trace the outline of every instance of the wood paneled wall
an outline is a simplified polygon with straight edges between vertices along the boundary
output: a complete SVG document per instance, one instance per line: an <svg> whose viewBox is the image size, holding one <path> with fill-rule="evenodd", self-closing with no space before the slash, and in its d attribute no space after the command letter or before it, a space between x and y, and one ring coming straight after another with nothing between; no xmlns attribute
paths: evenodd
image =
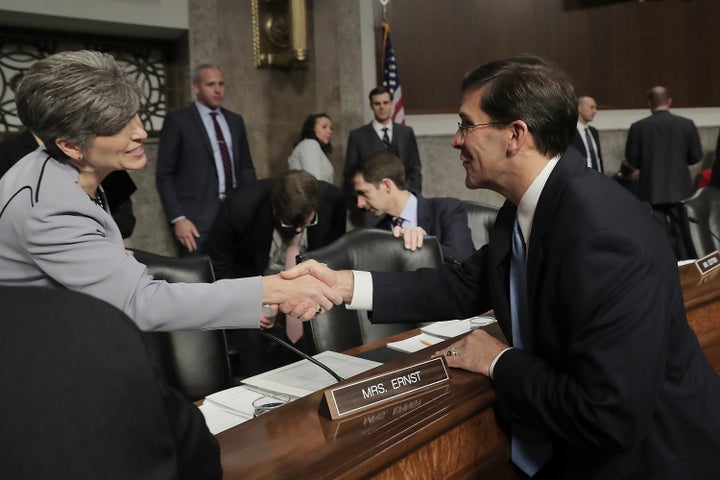
<svg viewBox="0 0 720 480"><path fill-rule="evenodd" d="M602 109L646 108L644 90L659 84L669 87L675 107L699 107L720 106L720 29L716 26L720 17L720 0L621 1L617 2L586 0L390 0L387 10L394 50L398 59L406 114L454 113L458 108L460 82L464 73L489 60L525 53L537 54L556 63L572 76L578 93L594 96ZM375 8L378 52L382 39L381 28L382 10L378 3Z"/></svg>

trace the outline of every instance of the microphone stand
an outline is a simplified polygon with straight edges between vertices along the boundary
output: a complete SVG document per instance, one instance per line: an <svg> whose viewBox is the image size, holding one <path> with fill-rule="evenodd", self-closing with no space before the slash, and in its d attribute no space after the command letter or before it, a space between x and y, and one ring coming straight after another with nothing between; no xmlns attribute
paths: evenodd
<svg viewBox="0 0 720 480"><path fill-rule="evenodd" d="M261 329L258 331L263 335L269 338L303 358L318 366L328 372L332 376L339 382L344 380L344 379L327 366L317 360L311 356L306 354L295 347L274 335Z"/></svg>

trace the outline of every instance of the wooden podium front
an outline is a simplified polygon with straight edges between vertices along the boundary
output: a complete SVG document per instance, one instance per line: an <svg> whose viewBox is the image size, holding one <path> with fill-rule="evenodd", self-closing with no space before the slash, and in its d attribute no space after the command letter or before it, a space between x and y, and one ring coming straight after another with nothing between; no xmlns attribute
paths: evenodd
<svg viewBox="0 0 720 480"><path fill-rule="evenodd" d="M332 421L317 414L323 392L317 392L218 434L225 479L252 479L257 478L280 479L356 479L361 478L396 479L482 478L505 479L518 478L509 460L509 440L499 426L493 412L494 393L487 377L453 368L451 382L427 393L397 402L352 419ZM681 267L680 274L688 321L695 330L712 366L720 371L720 275L716 274L702 278L694 265ZM392 368L399 368L429 357L430 353L445 345L440 344L380 366L362 376L368 376ZM346 352L353 354L388 342L383 341ZM499 327L493 325L485 329L502 339ZM411 336L416 331L392 337Z"/></svg>

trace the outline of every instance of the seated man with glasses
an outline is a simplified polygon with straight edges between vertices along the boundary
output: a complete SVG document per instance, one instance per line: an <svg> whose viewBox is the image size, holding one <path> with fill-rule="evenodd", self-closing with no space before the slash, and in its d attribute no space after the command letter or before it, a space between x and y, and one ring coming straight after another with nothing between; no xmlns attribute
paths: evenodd
<svg viewBox="0 0 720 480"><path fill-rule="evenodd" d="M295 265L295 258L300 253L328 245L346 232L346 209L343 195L337 187L317 179L307 172L292 170L275 178L265 179L243 185L242 189L238 189L223 203L210 231L206 245L217 279L246 277L280 272ZM240 366L233 362L233 375L246 376L298 360L291 354L280 351L275 352L276 345L257 332L229 331L228 344L231 353L235 350L240 357ZM289 340L307 353L313 349L311 339L303 335L303 323L288 316L285 327L276 324L272 331L282 339Z"/></svg>

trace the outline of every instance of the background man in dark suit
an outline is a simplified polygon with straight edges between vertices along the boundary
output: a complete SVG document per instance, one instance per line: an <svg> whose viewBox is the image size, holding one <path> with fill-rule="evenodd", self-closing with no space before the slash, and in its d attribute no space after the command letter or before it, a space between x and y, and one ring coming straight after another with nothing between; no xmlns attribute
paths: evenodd
<svg viewBox="0 0 720 480"><path fill-rule="evenodd" d="M219 479L222 475L218 445L197 408L157 376L140 332L133 322L117 309L98 299L62 288L4 287L0 288L0 316L4 323L0 344L3 360L0 364L0 380L8 392L0 400L0 406L6 413L2 421L0 476L5 479L24 480L48 478L65 480L87 478L152 480L167 479Z"/></svg>
<svg viewBox="0 0 720 480"><path fill-rule="evenodd" d="M187 254L195 252L204 253L203 245L221 202L231 189L256 179L243 119L240 115L221 107L225 89L223 74L217 65L202 64L193 70L192 88L197 100L192 105L167 115L163 125L158 148L158 162L156 172L157 188L168 220L173 226L174 234L181 246L181 254Z"/></svg>
<svg viewBox="0 0 720 480"><path fill-rule="evenodd" d="M672 100L667 89L661 86L656 86L647 91L648 104L652 115L632 124L628 133L625 155L628 162L640 170L640 199L653 205L674 203L689 197L693 191L688 166L696 163L702 160L702 150L697 129L691 120L672 114L670 110Z"/></svg>
<svg viewBox="0 0 720 480"><path fill-rule="evenodd" d="M413 128L392 122L393 100L392 95L387 88L380 86L375 88L369 93L370 107L373 112L374 118L372 122L356 129L351 131L348 138L344 174L343 189L348 198L351 215L351 221L357 226L370 226L375 222L370 215L362 216L362 210L358 210L355 206L353 184L351 175L355 165L368 154L384 150L390 151L399 157L403 162L408 189L415 194L422 194L422 184L421 163Z"/></svg>
<svg viewBox="0 0 720 480"><path fill-rule="evenodd" d="M438 320L469 317L492 308L510 346L478 329L438 354L446 356L449 365L488 375L493 381L498 411L510 424L513 462L527 475L553 479L681 478L712 479L720 469L720 378L709 365L686 318L676 261L664 234L648 211L614 180L591 172L575 149L568 149L577 121L576 100L570 77L536 57L520 57L486 63L464 78L460 126L452 145L459 150L468 188L489 188L507 197L486 245L461 265L397 273L371 273L371 301L362 294L368 286L367 273L334 272L317 263L304 263L283 275L287 278L309 272L336 286L351 307L373 309L373 322Z"/></svg>
<svg viewBox="0 0 720 480"><path fill-rule="evenodd" d="M245 185L224 202L209 234L207 247L217 279L260 275L271 272L276 273L295 265L295 257L300 253L328 245L344 234L346 227L346 209L343 195L337 187L322 181L304 171L289 171L275 179L264 179ZM228 343L235 359L233 366L235 376L247 376L298 360L258 333L258 332L228 331ZM303 323L287 316L285 329L277 327L272 331L307 352L313 353L312 335L303 335Z"/></svg>
<svg viewBox="0 0 720 480"><path fill-rule="evenodd" d="M597 111L597 104L593 97L586 96L579 96L577 100L578 104L578 117L577 128L571 144L585 157L588 167L593 168L601 173L605 172L604 171L598 131L593 127L588 124L593 121Z"/></svg>
<svg viewBox="0 0 720 480"><path fill-rule="evenodd" d="M374 227L384 229L391 229L396 237L403 236L406 248L412 250L422 247L423 235L432 235L437 237L441 245L444 259L462 261L471 255L474 250L465 207L457 198L425 198L418 194L413 194L406 188L403 164L398 157L388 151L379 151L365 158L355 167L353 175L354 188L357 195L357 206L370 212L379 219Z"/></svg>

